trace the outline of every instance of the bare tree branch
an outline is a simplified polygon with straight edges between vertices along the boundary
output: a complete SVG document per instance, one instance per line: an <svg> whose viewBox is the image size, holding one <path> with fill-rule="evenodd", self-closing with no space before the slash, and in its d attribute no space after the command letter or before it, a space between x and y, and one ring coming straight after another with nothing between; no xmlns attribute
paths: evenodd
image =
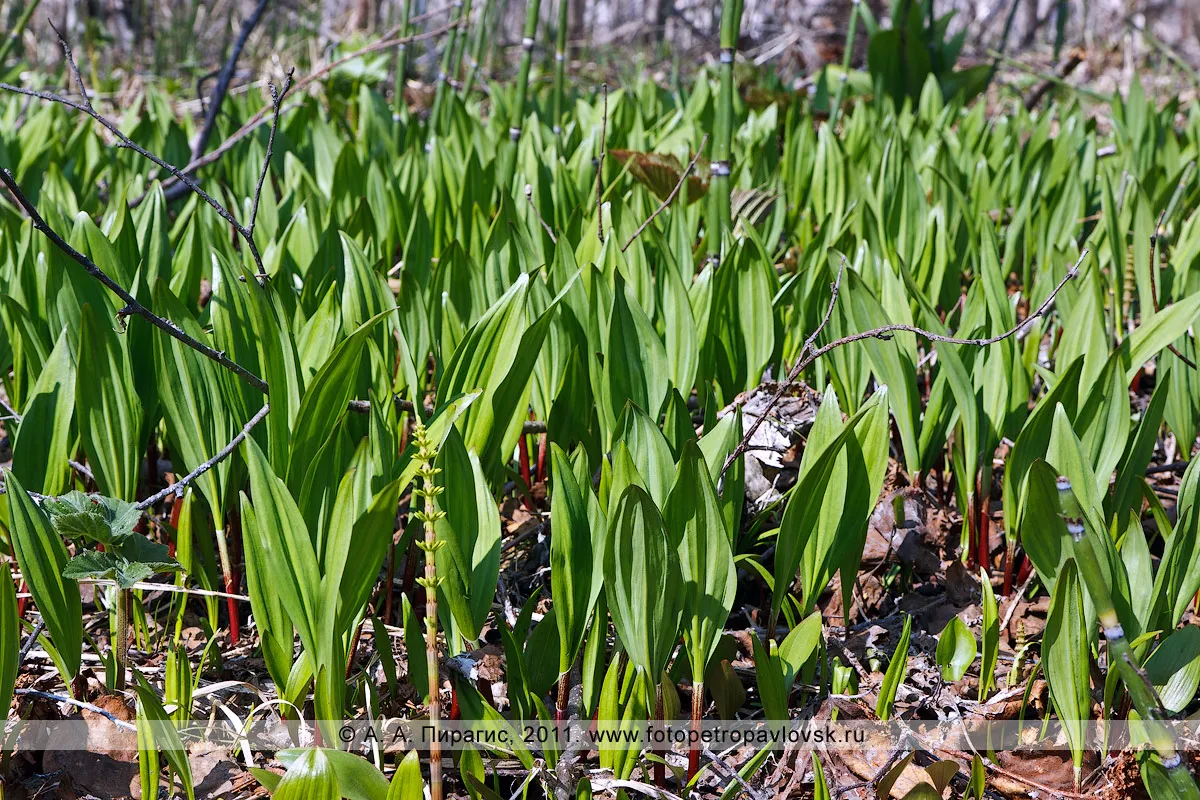
<svg viewBox="0 0 1200 800"><path fill-rule="evenodd" d="M96 265L91 259L71 246L49 226L39 213L36 207L24 194L10 171L0 167L0 182L6 186L19 204L29 216L34 227L49 239L53 244L79 264L90 274L120 298L126 305L117 312L119 317L124 318L133 315L140 316L154 326L238 376L242 380L265 394L269 390L266 382L229 358L223 353L191 337L175 324L155 314L144 306Z"/></svg>
<svg viewBox="0 0 1200 800"><path fill-rule="evenodd" d="M748 449L750 440L769 412L805 369L828 352L842 346L869 338L888 339L896 332L909 332L931 341L969 346L986 347L1014 336L1048 311L1062 288L1078 274L1081 264L1090 251L1084 249L1075 263L1040 306L1011 329L993 337L979 338L960 338L948 336L905 324L891 324L842 337L813 350L814 341L830 319L840 286L840 278L846 265L844 256L837 280L831 285L832 293L829 307L823 320L805 342L791 370L784 381L780 382L775 392L739 443L726 460L721 471L722 478L734 461Z"/></svg>
<svg viewBox="0 0 1200 800"><path fill-rule="evenodd" d="M705 134L695 155L689 163L675 186L668 196L654 212L646 219L621 248L621 252L625 252L644 230L672 203L694 168L708 141L708 134Z"/></svg>
<svg viewBox="0 0 1200 800"><path fill-rule="evenodd" d="M263 185L267 176L272 158L274 144L279 122L281 104L292 85L294 68L289 68L282 89L278 91L273 83L268 83L274 113L267 146L260 173L252 199L252 207L247 227L250 239L253 238ZM267 277L261 262L259 260L257 277L261 285Z"/></svg>
<svg viewBox="0 0 1200 800"><path fill-rule="evenodd" d="M241 54L253 30L260 22L269 0L258 0L257 4L243 23L227 60L220 71L215 89L208 104L203 127L192 148L192 160L198 159L202 155L215 128L215 124Z"/></svg>
<svg viewBox="0 0 1200 800"><path fill-rule="evenodd" d="M137 503L137 507L141 510L149 509L169 495L182 497L184 489L195 480L229 457L236 450L238 446L250 433L255 426L269 413L270 407L268 402L243 426L241 430L230 442L211 458L198 466L184 477L153 495Z"/></svg>
<svg viewBox="0 0 1200 800"><path fill-rule="evenodd" d="M82 97L82 102L78 103L55 93L38 91L1 83L0 88L14 93L60 104L86 114L110 132L117 140L117 147L131 150L174 176L209 205L228 223L233 227L245 242L260 275L264 274L261 256L253 240L252 232L238 221L228 209L212 197L183 171L143 148L124 134L116 124L101 114L94 108L69 44L58 30L54 28L68 65Z"/></svg>
<svg viewBox="0 0 1200 800"><path fill-rule="evenodd" d="M448 23L426 32L409 36L394 36L399 27L390 30L387 37L330 62L295 82L293 90L302 90L345 63L372 53L392 48L399 44L406 44L436 38L465 22L459 21ZM260 126L274 107L268 104L257 112L223 142L211 151L189 162L179 172L191 174L200 168L215 162L236 144ZM171 177L161 182L164 190L176 185L182 178L171 171ZM413 18L413 23L442 13L451 7L448 5L437 11ZM131 208L139 205L145 198L144 194L130 201ZM286 107L279 112L286 112Z"/></svg>

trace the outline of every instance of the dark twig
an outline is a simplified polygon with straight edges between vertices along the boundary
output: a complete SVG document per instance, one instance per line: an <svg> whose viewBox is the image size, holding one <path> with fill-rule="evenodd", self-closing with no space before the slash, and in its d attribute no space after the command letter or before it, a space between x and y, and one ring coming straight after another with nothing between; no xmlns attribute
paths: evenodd
<svg viewBox="0 0 1200 800"><path fill-rule="evenodd" d="M639 227L621 248L622 253L626 251L636 239L667 207L671 205L680 190L693 170L708 141L708 135L705 134L696 153L689 163L675 186L664 201L658 207Z"/></svg>
<svg viewBox="0 0 1200 800"><path fill-rule="evenodd" d="M603 105L602 124L599 151L597 162L596 192L597 204L597 232L600 243L604 244L603 223L602 198L603 168L606 152L606 133L608 109L608 96L607 83L603 83L602 87L603 95Z"/></svg>
<svg viewBox="0 0 1200 800"><path fill-rule="evenodd" d="M793 368L786 378L777 384L775 391L765 407L756 418L735 449L726 460L721 470L719 483L723 482L724 475L736 459L748 449L750 441L771 410L795 381L802 370L803 359L812 348L817 338L827 325L832 315L840 289L840 284L846 265L844 257L834 281L830 285L831 297L824 316L818 325L804 342ZM723 485L717 488L723 491Z"/></svg>
<svg viewBox="0 0 1200 800"><path fill-rule="evenodd" d="M452 22L432 30L410 36L399 37L394 35L398 28L389 31L387 37L330 62L301 79L296 81L293 90L302 90L341 65L369 54L394 47L399 44L407 44L439 37L462 22ZM176 172L190 174L202 167L214 163L238 142L246 137L265 121L267 116L274 108L268 104L254 114L237 130L213 150L191 161L180 170L173 172L169 169L171 177L161 182L165 191L183 179ZM139 205L145 198L144 194L129 201L131 208ZM413 24L420 19L442 13L437 11L412 19Z"/></svg>
<svg viewBox="0 0 1200 800"><path fill-rule="evenodd" d="M94 475L88 466L72 459L68 459L68 465L78 473L81 477L94 482L95 480Z"/></svg>
<svg viewBox="0 0 1200 800"><path fill-rule="evenodd" d="M292 85L294 68L289 68L282 89L278 91L273 83L268 84L269 89L272 100L273 114L273 119L269 134L267 146L260 173L252 200L252 207L247 227L249 235L252 239L254 233L263 185L267 176L272 158L274 144L279 122L281 104ZM258 261L258 279L261 285L265 280L266 276L261 261ZM261 0L260 7L267 1Z"/></svg>
<svg viewBox="0 0 1200 800"><path fill-rule="evenodd" d="M173 493L177 497L182 497L184 489L195 480L229 457L252 430L268 413L270 407L268 402L249 420L227 445L211 458L198 466L191 472L182 478L151 496L137 503L137 507L142 510L150 508Z"/></svg>
<svg viewBox="0 0 1200 800"><path fill-rule="evenodd" d="M24 194L10 171L0 167L0 180L11 192L18 203L29 216L34 227L49 239L57 247L79 264L90 274L120 298L126 305L117 312L120 319L133 315L139 316L169 335L235 374L242 380L265 394L268 390L267 383L242 366L231 360L223 353L194 339L173 323L151 312L95 264L91 259L74 248L51 229L38 212L36 207Z"/></svg>
<svg viewBox="0 0 1200 800"><path fill-rule="evenodd" d="M721 477L748 448L750 440L771 409L805 369L831 350L857 341L872 338L888 340L896 332L909 332L930 341L978 347L989 346L1014 336L1048 311L1061 289L1078 274L1081 264L1090 251L1084 249L1075 263L1040 306L1011 329L993 337L981 338L960 338L948 336L905 324L891 324L839 338L813 350L813 343L830 318L838 293L841 275L846 265L844 258L837 280L831 285L832 295L825 317L817 328L805 341L792 369L778 387L768 402L739 443L726 460L722 468Z"/></svg>
<svg viewBox="0 0 1200 800"><path fill-rule="evenodd" d="M525 196L527 201L540 223L544 230L550 238L553 244L557 244L557 239L551 227L541 215L536 205L533 200L532 193L532 186L529 184L525 184Z"/></svg>
<svg viewBox="0 0 1200 800"><path fill-rule="evenodd" d="M19 652L17 662L19 670L37 639L45 629L45 619L39 619L32 629L22 646Z"/></svg>
<svg viewBox="0 0 1200 800"><path fill-rule="evenodd" d="M253 30L260 22L269 0L260 0L243 23L228 58L219 73L216 87L208 103L203 127L192 148L192 160L199 158L203 153L214 130L219 112L229 88L239 58Z"/></svg>
<svg viewBox="0 0 1200 800"><path fill-rule="evenodd" d="M174 176L209 205L228 223L232 226L246 243L260 274L263 270L262 259L249 230L239 222L228 209L212 197L183 171L143 148L124 134L116 124L101 114L94 108L69 45L63 36L54 28L68 65L82 97L82 103L78 103L55 93L38 91L1 83L0 89L23 95L57 103L86 114L110 132L117 140L117 147L131 150Z"/></svg>
<svg viewBox="0 0 1200 800"><path fill-rule="evenodd" d="M1156 314L1161 310L1157 295L1158 291L1157 287L1156 274L1158 270L1158 260L1156 257L1149 271L1152 304ZM1189 367L1193 370L1197 369L1197 365L1179 351L1172 342L1167 345L1168 350ZM1155 233L1156 251L1160 236L1159 231L1163 230L1165 219L1167 215L1167 208L1160 213Z"/></svg>
<svg viewBox="0 0 1200 800"><path fill-rule="evenodd" d="M750 786L738 772L738 771L716 753L706 746L703 751L704 756L709 759L716 771L725 773L724 777L737 783L745 794L753 800L764 800L763 795Z"/></svg>

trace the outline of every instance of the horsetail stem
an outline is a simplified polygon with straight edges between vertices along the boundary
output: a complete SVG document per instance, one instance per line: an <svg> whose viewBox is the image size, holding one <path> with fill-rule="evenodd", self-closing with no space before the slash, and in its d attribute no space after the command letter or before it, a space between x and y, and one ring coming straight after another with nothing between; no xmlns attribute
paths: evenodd
<svg viewBox="0 0 1200 800"><path fill-rule="evenodd" d="M734 59L737 48L743 4L743 0L727 0L723 5L720 37L719 66L720 88L714 125L712 157L710 166L711 178L708 223L708 257L718 263L724 234L731 230L730 162L733 125Z"/></svg>
<svg viewBox="0 0 1200 800"><path fill-rule="evenodd" d="M442 127L446 97L454 63L454 57L460 24L465 19L463 0L452 0L452 8L451 27L448 33L448 39L444 48L436 80L435 98L430 117L428 134L430 142L437 136ZM469 16L469 6L465 13Z"/></svg>
<svg viewBox="0 0 1200 800"><path fill-rule="evenodd" d="M522 42L522 52L517 81L517 91L510 121L509 136L511 140L501 163L500 186L506 186L511 184L515 171L516 150L522 131L532 57L540 7L540 0L529 0Z"/></svg>
<svg viewBox="0 0 1200 800"><path fill-rule="evenodd" d="M565 70L566 56L569 0L559 0L558 15L558 25L556 33L554 93L553 116L553 130L556 136L561 138L565 87Z"/></svg>
<svg viewBox="0 0 1200 800"><path fill-rule="evenodd" d="M395 62L395 82L393 102L393 112L398 115L405 106L404 94L405 78L408 62L408 47L410 43L402 41L397 46ZM413 0L404 0L402 7L398 33L400 37L407 37L409 33L409 21L411 17L412 5Z"/></svg>
<svg viewBox="0 0 1200 800"><path fill-rule="evenodd" d="M1144 725L1150 743L1167 771L1172 784L1181 797L1200 798L1200 793L1176 746L1175 738L1165 723L1168 717L1154 688L1135 660L1119 619L1093 544L1093 537L1088 535L1085 517L1068 478L1061 476L1057 480L1060 512L1072 541L1072 550L1086 589L1096 608L1108 648L1110 668L1115 661L1117 670Z"/></svg>
<svg viewBox="0 0 1200 800"><path fill-rule="evenodd" d="M429 715L433 736L430 742L430 800L442 800L441 766L442 756L438 732L440 728L440 689L437 632L437 590L441 580L437 575L435 554L445 542L436 539L435 523L446 515L435 506L435 498L442 493L444 487L437 485L434 480L441 470L433 464L437 456L437 445L430 437L425 425L418 417L414 424L413 438L417 451L415 459L419 466L417 472L420 484L412 493L423 500L422 507L414 516L423 524L424 538L416 543L425 552L425 565L424 576L416 581L425 588L426 595L425 634L429 700Z"/></svg>
<svg viewBox="0 0 1200 800"><path fill-rule="evenodd" d="M479 22L471 47L470 53L467 57L468 63L466 76L464 81L463 94L464 100L470 96L479 71L488 24L492 9L492 0L485 0L479 16Z"/></svg>

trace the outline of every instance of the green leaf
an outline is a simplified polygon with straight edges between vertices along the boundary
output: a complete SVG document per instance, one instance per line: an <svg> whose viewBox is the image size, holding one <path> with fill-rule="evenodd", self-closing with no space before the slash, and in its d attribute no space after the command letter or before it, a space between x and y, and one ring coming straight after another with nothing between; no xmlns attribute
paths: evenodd
<svg viewBox="0 0 1200 800"><path fill-rule="evenodd" d="M574 475L570 461L558 445L552 443L550 447L553 488L551 509L550 572L551 589L560 641L560 649L558 669L560 675L569 671L576 659L588 626L588 621L602 585L602 569L596 570L594 566L601 554L593 552L588 510L589 489L581 488Z"/></svg>
<svg viewBox="0 0 1200 800"><path fill-rule="evenodd" d="M1154 651L1144 665L1145 672L1158 693L1164 707L1171 713L1179 713L1189 706L1195 697L1197 688L1200 684L1200 629L1195 626L1187 626L1171 633Z"/></svg>
<svg viewBox="0 0 1200 800"><path fill-rule="evenodd" d="M605 352L603 388L607 395L607 407L612 410L623 409L628 401L650 416L656 418L665 400L668 386L668 375L665 349L652 324L639 304L630 295L630 289L619 277L614 291Z"/></svg>
<svg viewBox="0 0 1200 800"><path fill-rule="evenodd" d="M906 615L904 625L897 645L880 686L876 707L876 713L882 721L888 721L892 716L897 691L905 676L907 664L912 621L911 615Z"/></svg>
<svg viewBox="0 0 1200 800"><path fill-rule="evenodd" d="M424 783L421 772L420 762L416 749L407 752L401 760L392 778L386 800L421 800L424 796Z"/></svg>
<svg viewBox="0 0 1200 800"><path fill-rule="evenodd" d="M4 477L12 542L21 572L55 646L59 651L69 674L61 677L68 682L78 673L82 648L82 608L77 582L62 576L68 561L67 550L45 513L36 505L13 473L6 470Z"/></svg>
<svg viewBox="0 0 1200 800"><path fill-rule="evenodd" d="M145 581L153 575L155 571L145 565L129 562L110 552L85 551L71 559L63 570L63 577L73 580L114 580L121 589L128 589L138 582Z"/></svg>
<svg viewBox="0 0 1200 800"><path fill-rule="evenodd" d="M128 501L135 501L142 451L143 409L132 381L133 369L128 352L121 344L112 328L101 323L90 304L81 309L82 323L79 352L77 360L76 405L82 443L99 490L102 494Z"/></svg>
<svg viewBox="0 0 1200 800"><path fill-rule="evenodd" d="M1086 727L1091 711L1089 666L1090 662L1090 649L1083 616L1083 600L1074 559L1068 560L1060 572L1054 588L1043 638L1043 665L1055 711L1066 734L1070 745L1078 783L1081 768Z"/></svg>
<svg viewBox="0 0 1200 800"><path fill-rule="evenodd" d="M441 471L435 480L445 490L436 500L439 509L445 512L445 517L436 523L437 539L446 544L437 553L436 562L441 594L445 600L457 632L469 642L477 642L490 610L495 593L500 561L500 519L496 504L478 458L468 451L458 430L451 430L439 452L436 463Z"/></svg>
<svg viewBox="0 0 1200 800"><path fill-rule="evenodd" d="M159 379L159 396L163 414L169 430L174 464L178 471L185 474L211 459L234 438L239 427L230 416L231 407L222 400L220 388L232 379L213 362L170 336L154 335L156 372ZM204 496L216 519L223 520L227 502L226 487L237 460L227 459L197 478L194 484ZM161 280L155 288L155 302L158 311L193 338L202 342L209 341L200 325Z"/></svg>
<svg viewBox="0 0 1200 800"><path fill-rule="evenodd" d="M379 770L367 760L357 755L345 751L329 748L317 748L305 750L294 749L281 751L277 755L278 760L288 767L289 772L309 754L315 752L325 759L334 776L339 796L355 800L387 800L388 790L388 782Z"/></svg>
<svg viewBox="0 0 1200 800"><path fill-rule="evenodd" d="M789 500L780 524L774 566L774 588L772 596L772 616L777 615L782 606L784 598L798 570L806 563L809 571L804 577L815 579L820 574L831 574L820 569L830 551L844 507L845 477L837 482L832 480L842 449L870 407L865 406L843 424L835 393L827 391L809 436L800 466L800 474L795 487L789 492ZM823 587L811 582L804 586L806 610L810 610ZM835 494L827 502L825 496L831 487ZM814 535L818 536L816 546L812 542Z"/></svg>
<svg viewBox="0 0 1200 800"><path fill-rule="evenodd" d="M302 398L293 426L287 476L288 487L298 493L311 469L321 469L318 456L322 447L337 432L337 422L347 413L348 403L353 398L365 343L373 328L383 317L382 313L363 324L348 337L336 346L330 358L309 384Z"/></svg>
<svg viewBox="0 0 1200 800"><path fill-rule="evenodd" d="M257 624L263 657L268 673L277 686L286 686L293 666L294 632L292 622L279 592L275 591L272 565L262 547L257 544L263 536L259 531L257 513L243 494L241 506L247 586L251 609Z"/></svg>
<svg viewBox="0 0 1200 800"><path fill-rule="evenodd" d="M939 637L936 656L943 680L952 682L960 680L974 661L978 649L974 636L961 618L956 615L949 622Z"/></svg>
<svg viewBox="0 0 1200 800"><path fill-rule="evenodd" d="M693 676L703 676L721 635L733 604L736 587L736 569L719 503L702 454L695 440L684 445L674 482L666 501L663 517L668 538L676 545L683 580L684 606L684 636Z"/></svg>
<svg viewBox="0 0 1200 800"><path fill-rule="evenodd" d="M674 649L681 621L683 599L678 589L682 579L678 558L674 547L668 539L661 516L646 491L632 483L620 497L610 517L604 564L605 592L618 636L634 664L650 680L661 673Z"/></svg>
<svg viewBox="0 0 1200 800"><path fill-rule="evenodd" d="M75 408L76 371L72 361L66 331L60 334L52 352L44 363L26 403L13 444L13 471L24 484L43 494L56 495L66 488L69 479L67 461L71 454L71 423Z"/></svg>
<svg viewBox="0 0 1200 800"><path fill-rule="evenodd" d="M63 496L44 500L42 506L59 535L66 538L81 538L107 545L131 536L143 512L134 504L96 494L88 495L78 491L73 491Z"/></svg>
<svg viewBox="0 0 1200 800"><path fill-rule="evenodd" d="M989 692L996 684L996 667L999 655L999 643L1000 639L998 606L986 568L980 568L981 584L982 627L981 638L981 664L978 698L982 703Z"/></svg>
<svg viewBox="0 0 1200 800"><path fill-rule="evenodd" d="M194 800L195 795L190 764L187 753L171 719L155 692L139 675L135 689L137 697L137 716L139 723L139 746L140 748L142 720L147 720L151 732L150 739L154 746L163 754L172 770L178 777L189 800Z"/></svg>
<svg viewBox="0 0 1200 800"><path fill-rule="evenodd" d="M332 767L324 751L317 748L312 748L303 752L290 766L273 793L274 800L341 800L342 794Z"/></svg>
<svg viewBox="0 0 1200 800"><path fill-rule="evenodd" d="M1163 309L1138 326L1121 345L1122 350L1128 350L1128 360L1125 366L1125 385L1129 384L1144 364L1162 350L1185 334L1200 314L1200 294L1193 294Z"/></svg>
<svg viewBox="0 0 1200 800"><path fill-rule="evenodd" d="M15 588L8 564L4 563L0 572L0 707L5 708L6 716L11 703L18 669L19 635L19 621Z"/></svg>

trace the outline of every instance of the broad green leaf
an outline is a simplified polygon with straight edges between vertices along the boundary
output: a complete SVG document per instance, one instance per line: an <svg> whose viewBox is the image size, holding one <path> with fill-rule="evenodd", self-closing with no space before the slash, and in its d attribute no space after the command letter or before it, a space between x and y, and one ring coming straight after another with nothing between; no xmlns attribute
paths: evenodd
<svg viewBox="0 0 1200 800"><path fill-rule="evenodd" d="M67 462L72 444L72 418L75 408L76 369L72 362L67 336L63 331L46 361L28 397L13 444L13 471L24 484L43 494L57 495L67 487L69 478Z"/></svg>
<svg viewBox="0 0 1200 800"><path fill-rule="evenodd" d="M69 682L79 670L82 647L82 608L77 582L62 576L69 557L66 548L46 515L34 502L12 472L6 471L4 475L12 544L24 579L49 633L50 639L58 650L69 673L61 677Z"/></svg>
<svg viewBox="0 0 1200 800"><path fill-rule="evenodd" d="M416 749L408 751L400 761L392 778L386 800L421 800L424 795L424 781L422 777L420 761Z"/></svg>
<svg viewBox="0 0 1200 800"><path fill-rule="evenodd" d="M558 445L552 443L550 447L553 488L551 512L550 569L551 588L560 640L559 675L569 671L579 653L591 613L601 588L602 570L595 570L595 564L603 554L593 552L588 510L590 487L580 487L567 456Z"/></svg>
<svg viewBox="0 0 1200 800"><path fill-rule="evenodd" d="M1054 708L1070 744L1078 784L1087 724L1091 715L1090 684L1090 649L1084 621L1083 600L1074 559L1067 561L1059 575L1054 588L1043 638L1043 664Z"/></svg>
<svg viewBox="0 0 1200 800"><path fill-rule="evenodd" d="M736 570L720 507L701 452L697 444L693 441L685 444L674 482L666 501L663 517L667 535L677 549L683 581L684 603L684 636L693 676L703 676L721 635L732 607L736 590Z"/></svg>
<svg viewBox="0 0 1200 800"><path fill-rule="evenodd" d="M1185 626L1166 637L1150 656L1144 666L1147 677L1154 686L1164 707L1171 713L1179 713L1189 706L1195 698L1197 688L1200 684L1200 628L1193 626Z"/></svg>
<svg viewBox="0 0 1200 800"><path fill-rule="evenodd" d="M679 588L682 577L676 550L668 538L660 513L644 490L635 483L626 488L610 514L607 544L604 559L605 592L618 636L630 658L648 680L661 673L675 647L681 620L683 598Z"/></svg>
<svg viewBox="0 0 1200 800"><path fill-rule="evenodd" d="M277 754L278 760L288 767L289 773L311 753L316 753L325 760L334 777L340 796L354 800L387 800L389 787L386 778L367 760L358 755L341 750L329 748L317 748L306 750L284 750Z"/></svg>
<svg viewBox="0 0 1200 800"><path fill-rule="evenodd" d="M89 304L81 309L82 319L80 346L77 360L76 405L82 443L100 493L128 501L136 500L142 446L143 409L132 381L133 367L127 350L110 327L102 323Z"/></svg>
<svg viewBox="0 0 1200 800"><path fill-rule="evenodd" d="M996 666L998 661L1000 636L998 606L986 568L980 568L981 586L982 629L981 634L981 661L978 699L983 703L988 693L996 684Z"/></svg>
<svg viewBox="0 0 1200 800"><path fill-rule="evenodd" d="M1125 367L1125 384L1128 385L1146 362L1184 334L1200 314L1200 294L1194 294L1175 303L1155 314L1133 331L1121 347L1128 348L1128 360Z"/></svg>
<svg viewBox="0 0 1200 800"><path fill-rule="evenodd" d="M943 680L952 682L960 680L974 661L977 651L976 641L973 634L959 616L955 615L939 635L936 656Z"/></svg>
<svg viewBox="0 0 1200 800"><path fill-rule="evenodd" d="M336 775L324 751L318 748L312 748L303 752L290 766L272 795L275 800L341 800L342 796Z"/></svg>
<svg viewBox="0 0 1200 800"><path fill-rule="evenodd" d="M231 418L217 388L230 379L210 360L171 337L155 336L156 372L159 378L159 395L163 414L169 429L173 456L184 474L212 458L232 440L245 420L236 421ZM195 484L213 510L215 519L224 520L226 505L226 488L236 460L230 459L221 462L195 480ZM169 290L163 281L155 287L156 307L192 338L202 342L208 341L198 323Z"/></svg>
<svg viewBox="0 0 1200 800"><path fill-rule="evenodd" d="M628 401L653 418L657 417L665 399L668 386L668 377L665 351L661 341L639 304L631 298L626 284L619 280L614 292L605 351L603 388L607 395L607 407L615 411L624 408Z"/></svg>
<svg viewBox="0 0 1200 800"><path fill-rule="evenodd" d="M365 342L374 326L384 317L380 314L367 321L336 346L330 358L309 384L302 399L293 425L287 477L289 488L298 493L309 470L322 468L317 457L321 448L337 430L339 420L347 413L348 403L353 397Z"/></svg>
<svg viewBox="0 0 1200 800"><path fill-rule="evenodd" d="M446 601L447 609L455 630L469 642L477 641L490 610L495 593L500 560L500 519L496 504L478 458L468 451L458 430L451 430L440 450L436 463L441 471L435 481L445 490L435 501L446 516L436 523L437 539L446 543L436 554L437 575L442 579L439 592ZM452 652L457 650L457 643L450 643Z"/></svg>

